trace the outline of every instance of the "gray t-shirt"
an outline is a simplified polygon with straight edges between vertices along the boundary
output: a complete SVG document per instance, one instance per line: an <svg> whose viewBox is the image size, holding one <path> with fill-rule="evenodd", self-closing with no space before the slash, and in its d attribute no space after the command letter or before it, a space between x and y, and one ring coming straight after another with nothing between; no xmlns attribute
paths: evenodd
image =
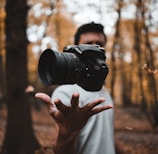
<svg viewBox="0 0 158 154"><path fill-rule="evenodd" d="M107 110L102 112L98 114L93 116L90 118L85 126L81 131L76 141L76 154L115 154L114 141L114 113L113 109L109 109ZM82 88L76 84L72 85L64 85L60 86L53 92L52 96L52 100L56 99L54 98L59 98L64 104L69 105L70 105L70 101L72 96L72 94L76 92L80 94L79 101L79 106L82 106L100 97L104 97L105 98L105 102L104 102L100 105L113 105L113 102L109 94L106 89L103 88L99 91L92 92L86 91Z"/></svg>

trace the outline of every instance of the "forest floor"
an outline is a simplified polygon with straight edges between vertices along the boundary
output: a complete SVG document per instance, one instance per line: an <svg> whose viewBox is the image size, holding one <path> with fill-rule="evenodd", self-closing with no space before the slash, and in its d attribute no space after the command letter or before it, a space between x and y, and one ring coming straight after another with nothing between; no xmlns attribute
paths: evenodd
<svg viewBox="0 0 158 154"><path fill-rule="evenodd" d="M158 154L158 132L152 130L151 126L145 115L138 108L134 107L127 108L115 107L115 140L122 151L121 154ZM56 134L56 130L55 125L48 113L46 107L42 105L42 109L38 110L32 109L33 125L34 130L37 138L42 147L42 152L43 150L45 154L53 154L51 149L52 145L54 142ZM6 123L7 111L6 113L6 108L5 106L0 109L0 146L1 148L3 142Z"/></svg>

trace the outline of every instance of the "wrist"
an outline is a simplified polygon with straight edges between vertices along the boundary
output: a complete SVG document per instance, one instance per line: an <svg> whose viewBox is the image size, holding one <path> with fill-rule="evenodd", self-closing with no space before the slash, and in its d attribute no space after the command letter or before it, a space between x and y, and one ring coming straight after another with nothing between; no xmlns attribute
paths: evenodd
<svg viewBox="0 0 158 154"><path fill-rule="evenodd" d="M74 134L70 132L69 134L69 132L65 132L59 131L58 134L56 142L54 146L53 145L53 150L55 154L66 154L64 153L74 154L75 152L75 146L77 135L78 134Z"/></svg>

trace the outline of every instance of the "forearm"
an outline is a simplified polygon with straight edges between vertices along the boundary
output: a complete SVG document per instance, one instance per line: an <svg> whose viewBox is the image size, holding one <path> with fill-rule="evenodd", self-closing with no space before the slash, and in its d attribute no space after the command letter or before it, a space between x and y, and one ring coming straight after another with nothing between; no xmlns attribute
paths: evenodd
<svg viewBox="0 0 158 154"><path fill-rule="evenodd" d="M57 139L55 145L53 146L53 150L55 154L75 154L75 146L76 134L75 136L71 134L69 135L61 134L59 133L57 137Z"/></svg>

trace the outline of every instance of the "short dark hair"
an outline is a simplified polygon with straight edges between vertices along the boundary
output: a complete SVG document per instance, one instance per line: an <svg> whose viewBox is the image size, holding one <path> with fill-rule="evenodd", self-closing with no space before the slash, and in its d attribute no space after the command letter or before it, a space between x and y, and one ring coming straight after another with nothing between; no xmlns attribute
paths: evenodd
<svg viewBox="0 0 158 154"><path fill-rule="evenodd" d="M107 38L104 32L104 28L103 25L102 25L98 23L91 22L91 23L84 24L79 27L76 32L74 36L74 44L77 45L78 45L80 38L81 34L83 34L89 32L93 32L102 33L104 35L105 41L106 43L107 39Z"/></svg>

